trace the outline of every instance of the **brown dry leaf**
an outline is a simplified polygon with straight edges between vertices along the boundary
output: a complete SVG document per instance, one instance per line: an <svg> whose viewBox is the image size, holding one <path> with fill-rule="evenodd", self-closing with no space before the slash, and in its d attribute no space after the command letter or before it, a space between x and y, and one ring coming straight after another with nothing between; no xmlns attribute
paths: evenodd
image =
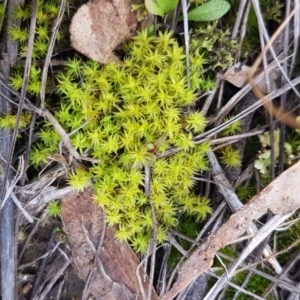
<svg viewBox="0 0 300 300"><path fill-rule="evenodd" d="M136 256L127 243L119 243L114 237L113 229L109 228L105 228L105 235L101 249L98 250L99 256L99 260L95 259L95 252L92 248L97 249L103 228L103 213L101 208L92 200L92 192L89 190L84 192L73 193L62 199L61 206L61 217L72 251L78 274L83 280L87 281L90 275L89 292L97 299L115 300L124 299L142 299L136 272L139 262ZM142 281L144 290L148 290L148 279L146 276L146 282L143 282L144 274L141 269L139 273ZM151 300L158 300L157 296L153 291Z"/></svg>
<svg viewBox="0 0 300 300"><path fill-rule="evenodd" d="M131 13L131 5L137 1L129 0L90 0L88 3L81 6L74 16L71 23L70 30L72 46L79 52L100 63L107 63L111 61L118 61L117 57L112 53L116 48L134 35L137 23L136 13Z"/></svg>
<svg viewBox="0 0 300 300"><path fill-rule="evenodd" d="M246 85L249 81L249 72L251 68L251 67L247 66L244 64L240 62L230 67L224 74L218 76L221 78L229 82L235 86L239 88L241 88ZM271 91L277 89L277 82L279 77L280 79L280 74L279 69L275 68L270 70L268 76L269 76L270 90ZM266 80L263 78L261 78L257 81L254 80L255 84L263 93L267 94ZM258 70L258 74L260 71L262 70Z"/></svg>
<svg viewBox="0 0 300 300"><path fill-rule="evenodd" d="M245 205L241 209L231 216L229 220L224 224L220 228L216 233L210 235L206 241L190 256L180 268L178 272L178 277L171 290L164 295L160 300L171 300L198 276L210 268L216 253L219 249L229 244L231 244L245 232L249 226L252 220L259 219L262 215L266 213L268 209L277 215L285 215L294 211L300 207L300 187L299 183L300 173L300 161L279 176L268 186Z"/></svg>
<svg viewBox="0 0 300 300"><path fill-rule="evenodd" d="M250 67L245 65L241 63L237 63L229 68L224 74L220 76L223 79L240 88L247 84L248 80L248 75Z"/></svg>

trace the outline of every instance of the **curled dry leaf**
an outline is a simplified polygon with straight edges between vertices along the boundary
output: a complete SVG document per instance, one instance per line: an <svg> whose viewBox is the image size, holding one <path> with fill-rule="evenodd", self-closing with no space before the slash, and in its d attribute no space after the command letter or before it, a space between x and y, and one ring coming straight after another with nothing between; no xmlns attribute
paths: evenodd
<svg viewBox="0 0 300 300"><path fill-rule="evenodd" d="M234 214L230 218L225 224L223 224L217 232L210 235L207 239L183 264L178 271L178 277L171 290L164 295L160 300L171 300L182 290L196 278L210 268L217 251L226 245L234 243L247 229L252 221L260 218L269 209L276 215L286 215L294 211L300 207L300 198L299 200L300 190L299 180L300 174L300 161L279 176L261 192Z"/></svg>
<svg viewBox="0 0 300 300"><path fill-rule="evenodd" d="M136 13L131 13L131 4L135 1L131 0L90 0L88 3L81 6L74 16L71 23L70 30L72 46L79 52L100 63L107 63L111 61L117 61L118 59L113 53L117 46L123 43L134 35L137 23Z"/></svg>

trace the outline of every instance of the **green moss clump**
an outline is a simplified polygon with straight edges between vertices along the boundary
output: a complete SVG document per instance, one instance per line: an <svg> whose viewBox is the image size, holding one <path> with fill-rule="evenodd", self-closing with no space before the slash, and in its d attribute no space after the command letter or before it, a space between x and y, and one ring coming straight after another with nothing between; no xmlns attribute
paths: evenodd
<svg viewBox="0 0 300 300"><path fill-rule="evenodd" d="M171 37L171 33L160 33L158 37L150 36L143 30L125 47L126 55L124 62L108 64L102 67L94 61L82 62L75 59L70 60L65 71L58 76L58 89L62 99L60 108L54 115L67 132L72 132L70 138L73 145L80 154L92 156L100 161L88 170L79 169L72 171L68 181L74 189L82 190L91 177L96 202L105 209L107 223L111 226L117 225L116 239L130 241L137 251L145 251L149 237L154 225L152 210L156 212L158 242L166 240L166 229L177 224L177 214L182 211L195 216L196 219L203 219L211 210L207 199L191 193L194 183L192 177L195 173L207 168L205 154L209 147L207 143L195 146L193 142L193 135L203 131L207 122L201 112L194 111L187 115L186 107L195 101L198 83L194 81L189 87L185 69L185 57L183 48ZM50 153L59 152L58 143L51 143L53 129L47 125L40 135L40 140L31 153L32 163L36 165L40 160L45 161ZM151 168L150 196L145 196L145 167ZM176 146L177 152L171 156L164 155L168 149ZM201 69L201 64L191 70L193 78Z"/></svg>
<svg viewBox="0 0 300 300"><path fill-rule="evenodd" d="M228 136L237 134L241 132L242 130L242 120L237 120L233 122L220 133L221 136ZM225 123L233 119L233 116L227 116L229 117L225 117L224 122Z"/></svg>
<svg viewBox="0 0 300 300"><path fill-rule="evenodd" d="M238 43L234 40L231 39L229 30L223 30L217 27L218 22L210 22L206 27L201 26L193 30L191 34L191 43L190 47L191 51L197 53L197 55L201 57L202 61L209 64L209 68L205 71L209 72L214 71L218 71L226 69L233 64L234 58L234 53L239 47ZM196 56L197 62L200 58ZM204 82L204 87L208 83Z"/></svg>
<svg viewBox="0 0 300 300"><path fill-rule="evenodd" d="M27 90L28 95L34 96L38 96L41 90L41 72L42 68L36 64L36 60L41 60L45 58L50 44L50 39L53 29L53 25L58 14L60 6L60 1L56 0L39 0L38 2L36 26L32 56L32 65L30 70L29 79ZM26 3L23 7L19 6L15 7L14 16L16 20L20 21L20 26L17 26L8 28L8 32L12 40L19 42L20 49L19 53L21 58L26 58L28 49L27 48L29 33L28 23L31 17L32 5L31 3ZM23 67L21 62L20 65L16 65L13 70L10 79L10 86L17 91L21 89L23 81ZM63 42L62 38L64 34L63 30L58 30L56 37L56 44L55 49L59 48ZM50 81L51 76L49 76L47 84L52 85Z"/></svg>
<svg viewBox="0 0 300 300"><path fill-rule="evenodd" d="M32 56L35 59L43 58L46 54L49 46L49 42L51 34L53 21L54 21L58 14L60 5L60 2L56 0L39 0L37 10L37 20L34 45ZM20 26L9 28L9 33L12 39L20 41L20 53L22 57L26 57L27 52L28 32L28 26L27 22L31 17L31 10L32 12L31 4L28 4L23 7L18 6L14 12L14 17L22 22L21 28Z"/></svg>
<svg viewBox="0 0 300 300"><path fill-rule="evenodd" d="M60 216L61 212L61 209L60 205L58 201L52 201L48 204L47 208L47 212L48 216L53 217L55 218Z"/></svg>
<svg viewBox="0 0 300 300"><path fill-rule="evenodd" d="M12 129L15 127L16 123L16 115L9 114L5 114L7 115L0 116L0 128L7 129ZM19 129L23 129L27 126L29 125L31 118L31 114L27 113L22 113L24 114L21 114L19 122Z"/></svg>
<svg viewBox="0 0 300 300"><path fill-rule="evenodd" d="M242 165L242 156L239 150L234 150L232 146L230 145L229 145L225 147L221 150L221 154L220 159L223 165L224 164L226 167L227 168L234 167L238 167Z"/></svg>

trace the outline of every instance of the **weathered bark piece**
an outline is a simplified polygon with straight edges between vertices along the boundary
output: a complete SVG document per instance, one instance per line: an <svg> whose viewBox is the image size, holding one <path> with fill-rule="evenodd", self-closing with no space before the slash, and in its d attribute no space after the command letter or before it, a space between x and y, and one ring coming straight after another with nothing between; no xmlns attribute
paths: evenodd
<svg viewBox="0 0 300 300"><path fill-rule="evenodd" d="M250 201L234 214L230 218L226 223L222 225L216 233L210 235L207 239L186 261L181 267L178 272L178 277L171 290L164 295L161 300L171 300L193 280L208 269L212 265L215 254L221 248L232 243L245 232L253 220L259 219L269 209L276 215L282 216L291 213L300 207L300 198L299 200L300 190L299 180L300 174L300 161L279 176L270 184Z"/></svg>
<svg viewBox="0 0 300 300"><path fill-rule="evenodd" d="M105 63L118 60L116 56L112 53L116 48L134 35L137 23L136 13L131 13L131 5L135 2L132 0L90 0L88 3L81 6L74 16L71 23L70 30L72 46L79 52L100 63Z"/></svg>
<svg viewBox="0 0 300 300"><path fill-rule="evenodd" d="M89 283L89 293L98 299L116 300L123 299L143 299L136 274L139 262L136 256L128 244L118 242L114 237L114 231L110 228L103 229L103 210L92 200L92 191L88 190L87 191L78 193L75 192L62 199L62 203L61 218L70 243L78 274L81 278ZM148 291L148 279L143 283L144 274L141 269L139 273L145 291ZM102 244L98 245L101 240L101 235L105 229L105 236ZM159 299L153 290L151 300ZM95 258L95 251L99 254Z"/></svg>

